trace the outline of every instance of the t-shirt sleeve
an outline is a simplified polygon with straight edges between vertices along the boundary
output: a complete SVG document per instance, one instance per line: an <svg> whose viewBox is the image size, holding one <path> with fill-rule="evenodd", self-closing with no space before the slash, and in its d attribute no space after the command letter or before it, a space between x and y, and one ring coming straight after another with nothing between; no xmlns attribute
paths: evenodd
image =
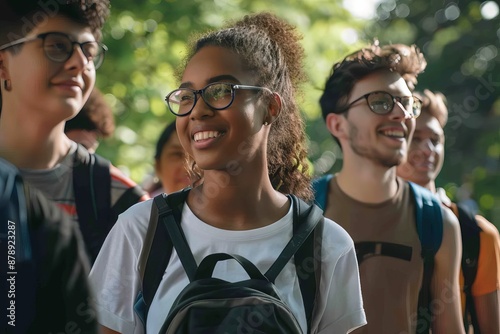
<svg viewBox="0 0 500 334"><path fill-rule="evenodd" d="M483 230L480 234L480 251L477 272L475 282L472 287L472 295L479 296L487 294L500 289L500 237L498 231L494 225L481 216L475 216L479 227Z"/></svg>
<svg viewBox="0 0 500 334"><path fill-rule="evenodd" d="M333 240L328 238L324 240L327 244L323 246L322 259L325 268L333 268L333 273L328 269L323 272L320 287L322 291L325 291L326 304L318 327L318 333L348 333L366 324L366 318L363 306L358 267L353 241L347 233L339 226L333 231L327 232L326 228L324 233L335 233L335 237ZM335 245L340 246L340 255L337 261L332 265L324 262L330 262L335 259L330 255L335 253Z"/></svg>
<svg viewBox="0 0 500 334"><path fill-rule="evenodd" d="M137 267L139 257L147 227L151 205L151 201L147 201L134 206L121 215L109 234L93 266L89 276L91 285L95 292L96 306L98 317L98 322L104 326L124 334L129 333L139 334L144 332L143 325L135 313L133 308L140 286L140 279Z"/></svg>

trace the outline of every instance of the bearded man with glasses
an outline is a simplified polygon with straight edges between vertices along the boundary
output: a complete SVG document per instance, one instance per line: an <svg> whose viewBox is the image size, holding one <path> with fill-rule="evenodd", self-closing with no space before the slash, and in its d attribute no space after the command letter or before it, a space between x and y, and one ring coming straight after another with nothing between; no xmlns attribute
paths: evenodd
<svg viewBox="0 0 500 334"><path fill-rule="evenodd" d="M417 215L416 192L422 193L433 201L430 193L397 177L396 169L406 158L409 145L415 126L415 118L419 116L422 102L412 94L419 75L427 65L423 55L416 46L397 44L380 46L376 40L372 45L353 53L334 65L325 87L320 103L327 128L343 151L343 166L336 175L328 174L313 181L316 203L324 209L324 215L345 228L355 242L360 275L364 306L367 317L367 325L358 329L353 333L428 333L431 327L433 333L464 333L461 323L458 277L460 257L460 239L458 222L450 210L440 207L436 200L437 214L442 216L442 235L438 234L435 252L429 256L420 237L422 232L417 227Z"/></svg>

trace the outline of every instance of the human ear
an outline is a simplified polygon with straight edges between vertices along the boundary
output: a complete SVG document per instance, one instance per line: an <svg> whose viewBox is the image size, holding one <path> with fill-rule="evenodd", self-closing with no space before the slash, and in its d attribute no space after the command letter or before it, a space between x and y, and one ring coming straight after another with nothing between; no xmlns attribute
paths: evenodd
<svg viewBox="0 0 500 334"><path fill-rule="evenodd" d="M154 167L155 171L156 177L158 177L158 179L160 179L161 171L161 163L160 159L155 159Z"/></svg>
<svg viewBox="0 0 500 334"><path fill-rule="evenodd" d="M282 99L280 95L278 93L274 92L272 97L269 102L268 111L267 115L264 120L264 124L270 124L276 120L276 119L280 114L282 106Z"/></svg>
<svg viewBox="0 0 500 334"><path fill-rule="evenodd" d="M4 51L0 51L0 79L2 80L6 80L10 79L8 73L6 66L6 52Z"/></svg>
<svg viewBox="0 0 500 334"><path fill-rule="evenodd" d="M341 138L346 137L347 132L346 131L344 124L346 120L344 115L342 114L329 113L326 118L325 122L328 129L330 133L334 136L338 138Z"/></svg>

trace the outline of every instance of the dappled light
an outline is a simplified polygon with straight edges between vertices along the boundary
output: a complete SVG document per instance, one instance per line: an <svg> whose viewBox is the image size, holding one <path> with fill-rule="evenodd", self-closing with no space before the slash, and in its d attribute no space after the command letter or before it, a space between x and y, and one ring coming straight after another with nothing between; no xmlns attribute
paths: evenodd
<svg viewBox="0 0 500 334"><path fill-rule="evenodd" d="M320 7L316 0L297 1L289 3L260 0L216 1L199 0L181 1L146 0L148 1L113 2L111 16L104 29L104 41L109 47L105 62L98 72L97 85L105 94L114 111L117 127L114 137L103 141L98 151L119 166L124 166L134 180L140 183L153 168L154 142L166 124L172 121L173 117L164 102L165 95L179 86L178 70L182 64L190 37L222 25L245 14L263 10L274 12L298 27L304 37L302 41L306 54L306 68L309 79L299 100L306 122L310 145L310 159L315 175L337 171L342 163L342 154L325 128L318 102L324 83L334 62L377 38L383 43L395 43L416 44L424 53L428 62L426 70L418 79L417 90L426 88L443 92L447 96L450 115L447 127L446 155L444 167L437 181L453 197L462 184L468 181L472 186L474 199L478 202L481 211L490 221L500 225L500 110L500 72L499 67L500 27L499 4L495 1L462 1L446 2L419 0L409 1L391 0L321 1ZM484 173L476 172L479 167L484 168Z"/></svg>

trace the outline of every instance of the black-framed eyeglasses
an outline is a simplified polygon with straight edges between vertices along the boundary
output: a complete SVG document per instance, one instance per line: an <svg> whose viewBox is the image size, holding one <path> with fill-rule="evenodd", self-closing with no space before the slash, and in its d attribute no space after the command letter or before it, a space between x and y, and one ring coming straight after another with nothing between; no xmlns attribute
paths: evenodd
<svg viewBox="0 0 500 334"><path fill-rule="evenodd" d="M4 50L11 47L40 39L42 39L44 52L47 58L55 62L61 63L70 59L74 51L74 46L78 45L88 60L93 62L95 69L99 68L103 64L105 54L108 49L104 44L94 41L90 41L81 43L71 40L69 36L60 32L48 32L32 37L26 37L0 46L0 51Z"/></svg>
<svg viewBox="0 0 500 334"><path fill-rule="evenodd" d="M234 100L235 96L235 91L240 89L253 90L266 90L272 92L268 88L256 86L243 85L217 82L218 83L212 83L199 90L195 90L188 88L180 88L171 92L165 97L165 101L170 111L177 116L188 116L194 108L198 100L198 95L200 95L206 104L211 108L215 110L222 110L230 107Z"/></svg>
<svg viewBox="0 0 500 334"><path fill-rule="evenodd" d="M395 104L399 103L404 110L414 118L417 118L421 112L422 102L417 96L396 96L384 91L375 91L366 94L354 100L347 106L336 111L336 113L341 113L351 108L353 104L365 98L371 111L379 115L385 115L389 113L393 110Z"/></svg>

